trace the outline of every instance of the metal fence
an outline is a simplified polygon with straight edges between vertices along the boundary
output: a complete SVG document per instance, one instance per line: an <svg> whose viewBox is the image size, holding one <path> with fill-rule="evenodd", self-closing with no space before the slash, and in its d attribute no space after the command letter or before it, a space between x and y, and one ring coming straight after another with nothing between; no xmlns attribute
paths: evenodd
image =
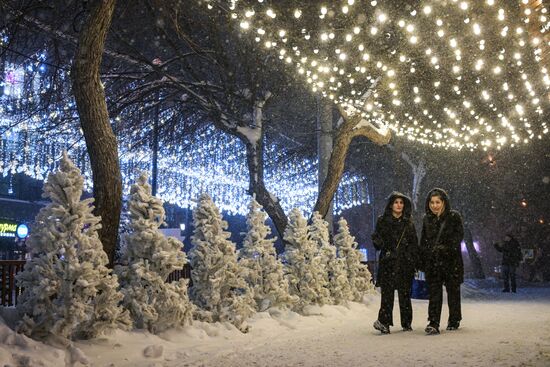
<svg viewBox="0 0 550 367"><path fill-rule="evenodd" d="M17 286L15 278L18 272L22 271L26 261L24 260L0 260L0 272L1 276L0 289L0 306L16 306L18 297L22 293L22 288L18 287ZM168 275L167 282L176 281L183 278L186 279L190 279L191 273L191 269L189 264L186 264L183 269L175 271Z"/></svg>
<svg viewBox="0 0 550 367"><path fill-rule="evenodd" d="M25 260L0 260L0 271L1 275L0 290L0 306L12 306L16 304L18 296L21 294L22 289L16 286L15 276L18 272L22 271L25 264Z"/></svg>
<svg viewBox="0 0 550 367"><path fill-rule="evenodd" d="M0 306L16 306L18 297L22 293L22 288L16 286L15 276L18 272L22 271L26 261L22 260L0 260L0 272L1 276L0 289ZM191 268L188 262L183 269L173 271L168 277L166 281L168 282L177 281L180 279L189 279L191 284ZM375 262L364 262L372 273L376 265Z"/></svg>

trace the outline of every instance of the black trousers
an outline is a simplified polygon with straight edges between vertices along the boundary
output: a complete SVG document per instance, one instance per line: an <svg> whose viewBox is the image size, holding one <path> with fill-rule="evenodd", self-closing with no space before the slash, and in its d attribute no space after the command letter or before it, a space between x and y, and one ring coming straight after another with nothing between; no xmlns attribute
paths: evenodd
<svg viewBox="0 0 550 367"><path fill-rule="evenodd" d="M427 277L427 280L429 292L429 296L428 319L430 323L439 326L440 323L443 299L443 286L445 283L447 294L449 313L448 323L453 323L460 322L462 318L461 311L461 304L460 283L451 281L444 282L442 279L436 276L437 277Z"/></svg>
<svg viewBox="0 0 550 367"><path fill-rule="evenodd" d="M411 298L412 278L408 287L399 287L397 288L399 303L401 327L407 327L411 325L413 316ZM379 312L378 319L383 325L393 325L393 311L394 301L395 287L389 287L381 287L381 304Z"/></svg>
<svg viewBox="0 0 550 367"><path fill-rule="evenodd" d="M511 286L511 290L516 293L516 266L510 265L502 265L502 269L504 284L504 290L510 291L510 284Z"/></svg>

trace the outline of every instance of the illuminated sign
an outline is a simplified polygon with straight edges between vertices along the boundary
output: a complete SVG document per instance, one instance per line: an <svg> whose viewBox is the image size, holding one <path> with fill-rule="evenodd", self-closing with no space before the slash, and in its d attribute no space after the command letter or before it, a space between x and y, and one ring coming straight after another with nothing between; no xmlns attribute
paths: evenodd
<svg viewBox="0 0 550 367"><path fill-rule="evenodd" d="M0 222L0 237L15 237L16 235L17 224L12 223Z"/></svg>
<svg viewBox="0 0 550 367"><path fill-rule="evenodd" d="M0 222L0 237L16 238L23 239L27 237L29 233L29 227L25 224L21 224L6 222Z"/></svg>
<svg viewBox="0 0 550 367"><path fill-rule="evenodd" d="M19 224L16 229L16 234L19 239L24 239L28 236L29 232L29 229L27 225L25 224Z"/></svg>

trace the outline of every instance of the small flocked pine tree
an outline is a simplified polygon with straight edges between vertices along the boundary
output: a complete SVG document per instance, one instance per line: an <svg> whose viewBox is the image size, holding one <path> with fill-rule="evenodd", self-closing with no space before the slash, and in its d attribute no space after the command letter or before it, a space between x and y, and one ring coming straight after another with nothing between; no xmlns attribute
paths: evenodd
<svg viewBox="0 0 550 367"><path fill-rule="evenodd" d="M372 278L367 266L361 263L362 254L360 252L357 248L357 244L354 237L350 233L347 221L342 217L338 222L338 233L335 235L334 240L338 253L338 257L345 260L348 278L353 296L353 300L358 302L362 301L364 295L374 290L374 286L371 281Z"/></svg>
<svg viewBox="0 0 550 367"><path fill-rule="evenodd" d="M248 330L246 319L254 313L255 303L250 290L244 278L244 270L238 263L234 244L229 239L230 233L226 231L227 225L211 198L206 194L201 194L197 208L193 211L194 231L192 237L193 247L189 254L192 271L191 276L193 285L190 289L190 295L192 300L199 308L196 315L201 319L209 322L228 321L244 332Z"/></svg>
<svg viewBox="0 0 550 367"><path fill-rule="evenodd" d="M337 257L336 247L330 243L328 224L321 216L318 212L314 212L312 216L312 222L309 228L310 235L310 239L316 243L321 265L325 270L324 274L327 287L330 293L330 299L332 303L337 304L345 303L353 298L348 278L347 277L346 263L344 259Z"/></svg>
<svg viewBox="0 0 550 367"><path fill-rule="evenodd" d="M256 301L256 310L263 311L271 307L277 307L282 308L291 307L293 303L297 301L297 297L293 297L289 294L288 281L284 276L283 267L282 263L278 260L275 248L273 244L277 238L267 238L271 233L270 227L265 224L267 216L255 199L252 199L249 206L249 213L247 217L247 224L248 230L243 242L243 247L239 253L239 262L245 270L245 278L252 291L254 300Z"/></svg>
<svg viewBox="0 0 550 367"><path fill-rule="evenodd" d="M19 301L18 309L23 315L23 319L17 328L22 332L36 336L44 336L50 333L59 336L72 339L96 337L109 329L130 325L129 316L119 305L123 295L117 290L118 286L117 278L107 267L108 259L103 249L97 232L100 227L100 218L93 214L93 199L80 200L83 188L83 179L78 169L64 152L58 171L49 175L44 185L43 197L51 199L51 203L41 209L36 219L36 226L27 243L31 257L18 277L18 285L24 289Z"/></svg>
<svg viewBox="0 0 550 367"><path fill-rule="evenodd" d="M311 304L322 305L329 302L330 293L329 293L324 276L324 270L321 264L320 257L317 256L317 245L309 238L307 222L299 210L295 208L291 212L289 216L289 222L284 233L284 239L287 243L285 247L286 270L291 294L300 297L295 307L296 311L300 311L306 306Z"/></svg>
<svg viewBox="0 0 550 367"><path fill-rule="evenodd" d="M162 201L152 195L150 186L147 181L147 176L143 173L139 178L137 183L132 186L129 203L130 233L124 237L125 249L123 256L124 265L117 267L124 296L123 304L129 310L137 328L146 328L152 332L159 332L173 327L184 326L191 323L192 319L193 307L188 298L187 291L188 280L182 279L168 283L166 281L169 274L176 270L181 270L187 261L181 242L172 237L166 237L159 231L159 227L164 223L165 215Z"/></svg>
<svg viewBox="0 0 550 367"><path fill-rule="evenodd" d="M129 234L131 230L130 223L130 216L128 206L129 205L127 197L123 197L122 207L120 217L120 221L118 235L118 241L115 256L115 263L124 263L124 255L126 252L126 244L123 240L125 236Z"/></svg>

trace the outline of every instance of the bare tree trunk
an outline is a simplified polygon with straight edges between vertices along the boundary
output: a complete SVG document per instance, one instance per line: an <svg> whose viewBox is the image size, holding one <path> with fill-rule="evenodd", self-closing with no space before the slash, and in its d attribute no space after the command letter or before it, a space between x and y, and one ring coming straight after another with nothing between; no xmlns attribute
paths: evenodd
<svg viewBox="0 0 550 367"><path fill-rule="evenodd" d="M344 122L337 130L337 134L334 140L334 144L328 167L328 174L322 185L322 189L320 190L314 210L319 212L324 217L327 213L339 184L344 171L345 161L350 144L353 137L353 131L352 126L345 126L348 122Z"/></svg>
<svg viewBox="0 0 550 367"><path fill-rule="evenodd" d="M246 148L246 157L249 174L249 194L254 196L257 202L262 205L264 209L273 222L281 240L288 222L286 215L277 197L273 196L266 188L264 180L264 147L263 140L264 136L263 123L263 109L266 102L270 97L272 93L268 92L263 97L256 100L254 104L252 116L252 122L250 126L245 127L233 125L219 117L214 119L215 125L220 129L236 137L242 141Z"/></svg>
<svg viewBox="0 0 550 367"><path fill-rule="evenodd" d="M104 249L108 256L110 264L112 267L115 255L122 200L122 183L118 157L117 142L110 123L104 90L100 78L100 69L106 36L110 25L115 5L115 0L96 0L91 5L90 13L80 33L71 74L73 90L91 164L93 176L93 187L95 202L95 214L102 217L102 227L99 234Z"/></svg>
<svg viewBox="0 0 550 367"><path fill-rule="evenodd" d="M480 258L474 246L473 242L473 238L470 230L466 225L465 227L464 236L464 240L468 253L470 261L472 265L474 274L473 275L475 279L485 279L485 277Z"/></svg>
<svg viewBox="0 0 550 367"><path fill-rule="evenodd" d="M260 203L273 222L281 239L283 238L284 231L288 222L286 215L283 210L278 199L269 193L269 192L265 186L263 171L263 133L260 138L256 142L246 141L247 163L249 171L249 194L254 195L256 200Z"/></svg>
<svg viewBox="0 0 550 367"><path fill-rule="evenodd" d="M413 175L413 183L411 193L411 197L413 204L413 209L416 211L418 208L418 203L420 191L420 187L421 183L427 172L424 159L421 158L416 165L409 156L405 152L401 152L401 156L409 165L412 169Z"/></svg>
<svg viewBox="0 0 550 367"><path fill-rule="evenodd" d="M332 104L318 97L318 119L317 123L318 131L318 187L319 193L322 189L322 186L328 175L330 158L333 147L333 142L332 135L333 123ZM333 205L334 201L332 199L327 214L323 217L329 224L329 229L332 234L333 228Z"/></svg>
<svg viewBox="0 0 550 367"><path fill-rule="evenodd" d="M323 183L322 188L319 194L313 211L317 211L324 217L327 213L344 171L346 157L350 144L354 137L361 136L366 137L373 142L380 145L387 144L392 136L388 133L382 134L371 125L363 125L364 121L359 112L350 116L340 107L339 109L343 122L337 127L332 154L330 158L327 177Z"/></svg>

